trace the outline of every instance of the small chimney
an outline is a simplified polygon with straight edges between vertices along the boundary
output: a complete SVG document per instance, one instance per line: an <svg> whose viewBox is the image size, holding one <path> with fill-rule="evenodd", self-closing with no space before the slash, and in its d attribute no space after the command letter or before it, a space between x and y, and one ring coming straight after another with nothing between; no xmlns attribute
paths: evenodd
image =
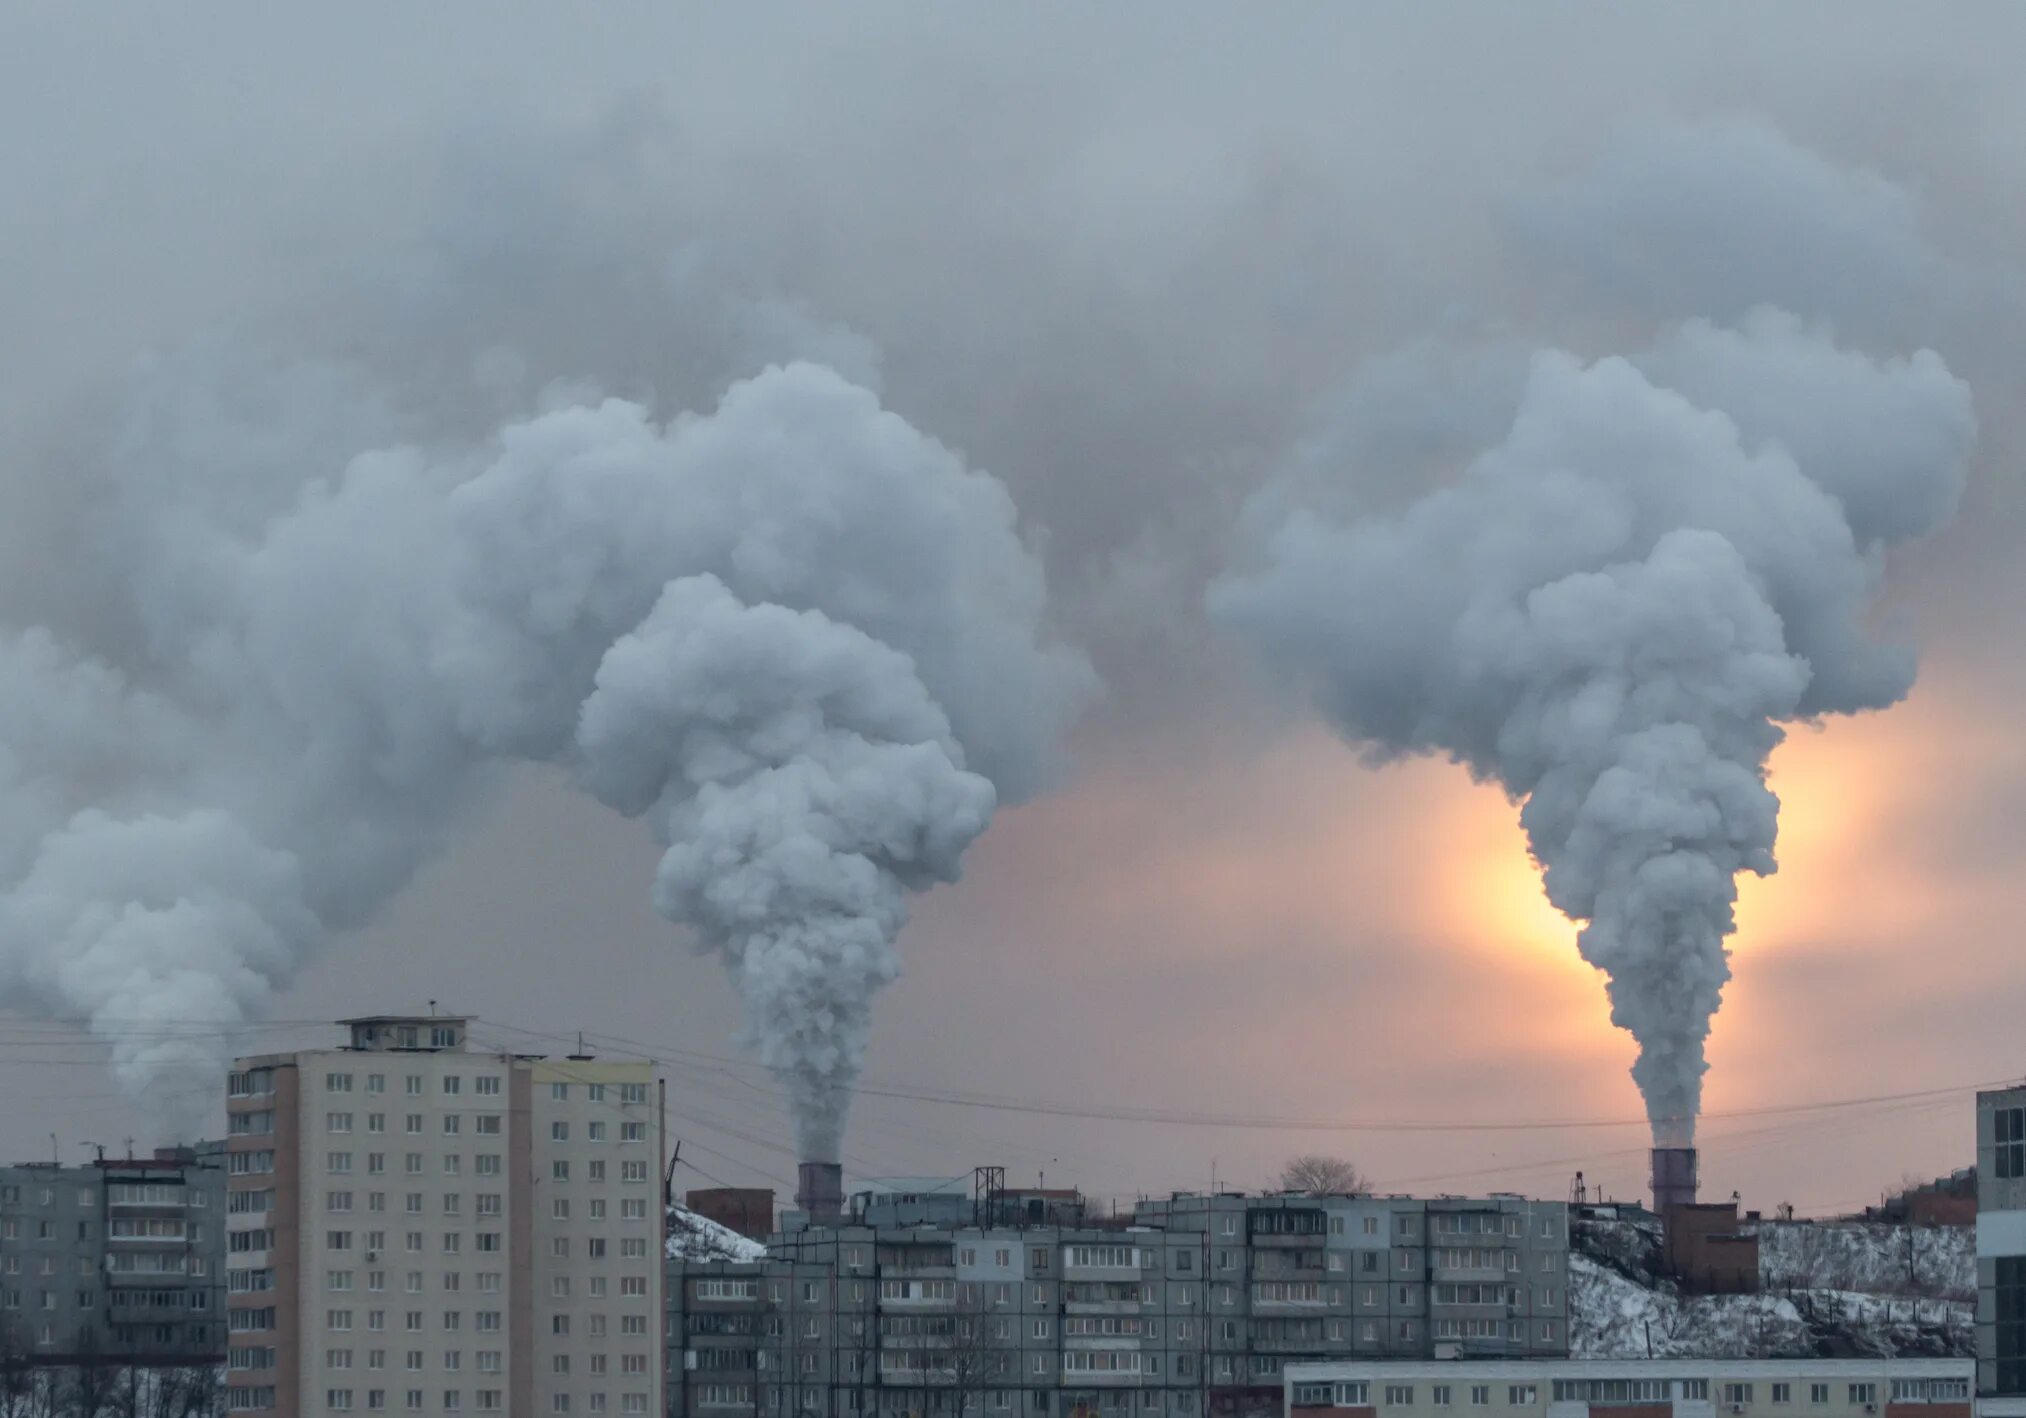
<svg viewBox="0 0 2026 1418"><path fill-rule="evenodd" d="M812 1224L831 1225L838 1221L842 1213L843 1199L841 1164L833 1162L803 1161L798 1168L797 1206L807 1214Z"/></svg>
<svg viewBox="0 0 2026 1418"><path fill-rule="evenodd" d="M1698 1153L1694 1147L1662 1147L1651 1150L1651 1185L1655 1212L1664 1215L1670 1206L1694 1204L1697 1193Z"/></svg>

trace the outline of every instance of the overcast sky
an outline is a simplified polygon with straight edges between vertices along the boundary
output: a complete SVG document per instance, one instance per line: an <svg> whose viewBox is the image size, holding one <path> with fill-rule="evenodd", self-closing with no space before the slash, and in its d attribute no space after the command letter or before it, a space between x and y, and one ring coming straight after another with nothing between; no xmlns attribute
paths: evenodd
<svg viewBox="0 0 2026 1418"><path fill-rule="evenodd" d="M1283 494L1353 511L1398 506L1500 435L1515 352L1644 350L1667 323L1781 304L1880 359L1931 346L1973 390L1980 439L1961 514L1940 534L1893 555L1879 627L1920 648L1920 681L1895 709L1800 731L1776 755L1781 873L1745 886L1732 981L1711 1037L1702 1173L1709 1190L1826 1211L1972 1160L1971 1086L2020 1076L2026 845L2025 566L2017 375L2026 237L2026 14L2013 5L1114 7L345 5L301 15L253 5L97 14L20 2L0 9L0 617L69 628L117 659L123 631L88 568L99 484L90 449L168 369L357 363L400 393L389 437L471 440L571 388L605 390L673 418L776 358L822 357L1008 488L1048 577L1053 631L1085 649L1104 684L1052 789L998 816L954 884L921 898L902 941L907 973L878 1003L868 1081L889 1093L967 1094L1013 1108L862 1096L843 1150L852 1173L953 1173L985 1162L1114 1197L1222 1182L1256 1187L1293 1151L1340 1150L1400 1189L1563 1193L1578 1167L1617 1194L1643 1191L1644 1119L1600 985L1540 892L1510 802L1446 763L1367 767L1205 617L1205 588L1253 553L1254 522ZM251 1048L327 1042L321 1018L439 1005L482 1017L481 1038L538 1050L585 1029L668 1062L673 1129L708 1175L733 1183L793 1178L779 1090L736 1049L724 976L651 909L654 842L542 770L497 784L402 896L301 971ZM0 1156L151 1135L76 1030L0 1023ZM289 487L335 474L357 447L313 440L272 460ZM1061 1116L1063 1108L1167 1114L1167 1122ZM1829 1111L1764 1112L1843 1098L1881 1100Z"/></svg>

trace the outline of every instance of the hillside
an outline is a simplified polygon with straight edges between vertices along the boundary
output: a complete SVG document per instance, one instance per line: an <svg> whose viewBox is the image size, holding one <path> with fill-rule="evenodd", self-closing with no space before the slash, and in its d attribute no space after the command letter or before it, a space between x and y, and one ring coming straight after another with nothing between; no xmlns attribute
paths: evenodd
<svg viewBox="0 0 2026 1418"><path fill-rule="evenodd" d="M1579 1222L1570 1276L1572 1351L1580 1358L1636 1357L1969 1355L1973 1345L1974 1255L1964 1232L1921 1231L1911 1239L1913 1281L1908 1280L1909 1243L1904 1227L1848 1227L1783 1222L1762 1232L1762 1294L1715 1296L1685 1295L1659 1272L1659 1235L1651 1222Z"/></svg>
<svg viewBox="0 0 2026 1418"><path fill-rule="evenodd" d="M671 1257L697 1261L753 1261L765 1258L766 1246L679 1206L670 1206L667 1213L668 1225L667 1255Z"/></svg>

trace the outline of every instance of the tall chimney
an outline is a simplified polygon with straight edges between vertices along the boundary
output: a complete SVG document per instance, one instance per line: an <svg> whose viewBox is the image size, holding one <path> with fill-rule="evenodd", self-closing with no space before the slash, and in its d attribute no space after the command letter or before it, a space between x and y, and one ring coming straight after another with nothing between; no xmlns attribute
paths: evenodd
<svg viewBox="0 0 2026 1418"><path fill-rule="evenodd" d="M1655 1212L1664 1215L1669 1206L1694 1204L1697 1192L1698 1153L1694 1147L1662 1147L1651 1150L1651 1185Z"/></svg>
<svg viewBox="0 0 2026 1418"><path fill-rule="evenodd" d="M796 1199L798 1207L805 1212L812 1224L831 1225L838 1221L842 1213L843 1199L841 1164L833 1162L803 1161L798 1167L798 1189Z"/></svg>

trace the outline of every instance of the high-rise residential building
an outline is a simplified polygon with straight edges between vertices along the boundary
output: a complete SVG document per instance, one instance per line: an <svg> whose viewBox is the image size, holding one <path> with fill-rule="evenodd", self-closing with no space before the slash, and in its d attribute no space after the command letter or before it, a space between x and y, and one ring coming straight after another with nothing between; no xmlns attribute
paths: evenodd
<svg viewBox="0 0 2026 1418"><path fill-rule="evenodd" d="M1976 1242L1978 1298L1975 1323L1977 1411L1981 1418L2026 1418L2026 1085L1980 1092L1977 1098Z"/></svg>
<svg viewBox="0 0 2026 1418"><path fill-rule="evenodd" d="M670 1262L667 1286L671 1418L786 1418L976 1412L1012 1418L1176 1418L1278 1412L1285 1365L1306 1360L1566 1357L1568 1206L1504 1196L1479 1199L1280 1195L1183 1195L1141 1204L1129 1225L1026 1224L995 1202L985 1224L865 1225L884 1203L876 1191L872 1212L776 1234L763 1262Z"/></svg>
<svg viewBox="0 0 2026 1418"><path fill-rule="evenodd" d="M332 1413L643 1414L661 1413L662 1107L651 1063L574 1056L560 1060L472 1049L464 1018L381 1016L344 1021L345 1047L239 1059L229 1080L227 1232L231 1410L310 1418Z"/></svg>
<svg viewBox="0 0 2026 1418"><path fill-rule="evenodd" d="M103 1157L86 1165L30 1164L0 1168L0 1362L52 1367L81 1363L124 1362L153 1366L217 1363L225 1353L224 1273L225 1169L222 1143L158 1150L152 1157Z"/></svg>

